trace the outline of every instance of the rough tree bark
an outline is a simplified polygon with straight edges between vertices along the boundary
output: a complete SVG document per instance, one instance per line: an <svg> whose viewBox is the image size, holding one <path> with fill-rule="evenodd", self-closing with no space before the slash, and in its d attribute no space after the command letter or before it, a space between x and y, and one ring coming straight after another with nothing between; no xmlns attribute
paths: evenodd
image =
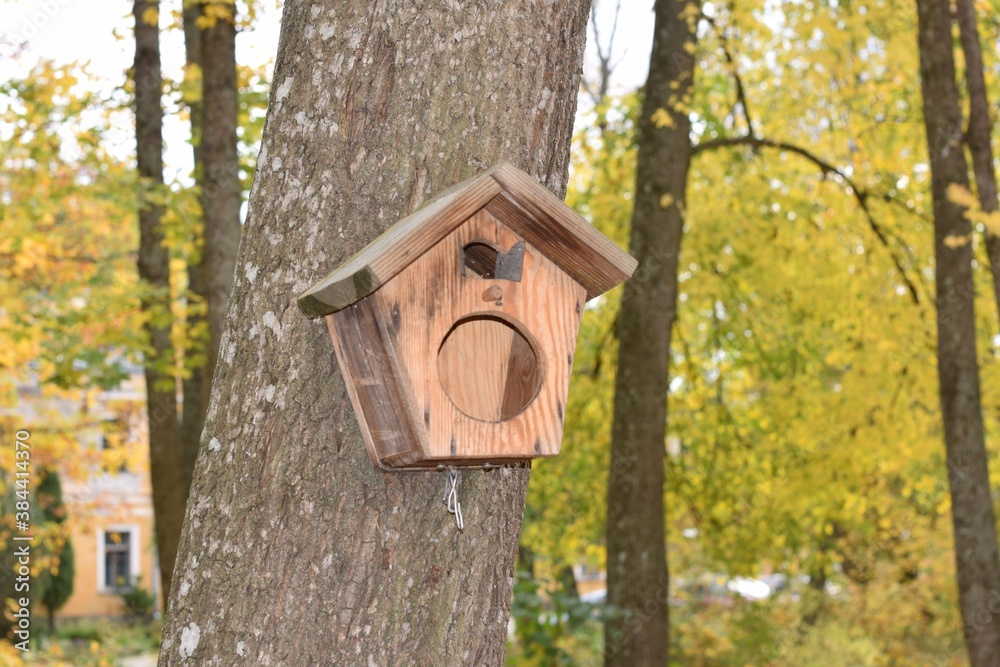
<svg viewBox="0 0 1000 667"><path fill-rule="evenodd" d="M174 379L169 361L173 352L170 336L170 311L169 258L160 225L164 209L147 193L163 186L161 78L158 26L154 18L159 6L158 0L138 0L134 4L136 50L133 71L135 87L135 107L139 184L139 211L140 247L138 257L138 271L147 288L141 305L147 316L146 326L151 352L145 363L150 459L156 540L160 564L161 584L164 594L170 590L174 561L181 530L184 498L180 493L179 462L179 443L180 435Z"/></svg>
<svg viewBox="0 0 1000 667"><path fill-rule="evenodd" d="M918 0L918 39L925 126L930 158L932 195L935 220L936 289L938 348L938 372L952 506L958 587L965 639L972 667L995 665L1000 652L1000 620L994 612L994 597L1000 589L1000 558L990 490L981 408L977 358L972 269L971 227L962 207L948 198L947 189L953 184L968 188L968 169L963 149L962 117L956 84L949 0Z"/></svg>
<svg viewBox="0 0 1000 667"><path fill-rule="evenodd" d="M965 75L969 96L969 119L966 140L970 150L980 206L983 212L996 212L998 191L991 140L990 108L985 80L980 38L977 26L975 8L972 0L956 0L956 10L965 62ZM987 229L985 237L998 316L1000 316L1000 237Z"/></svg>
<svg viewBox="0 0 1000 667"><path fill-rule="evenodd" d="M444 481L438 473L377 473L367 457L324 324L303 318L294 297L436 191L505 159L531 172L558 195L564 188L589 3L585 0L500 1L458 4L288 0L285 7L270 104L202 445L196 469L159 664L339 664L502 665L517 543L529 471L517 469L465 473L460 488L466 529L460 534L439 501Z"/></svg>
<svg viewBox="0 0 1000 667"><path fill-rule="evenodd" d="M678 258L685 212L687 174L692 152L689 113L695 63L692 57L699 4L682 0L658 0L655 7L654 39L641 116L638 122L638 148L635 202L631 228L630 253L639 260L638 269L625 287L617 330L619 342L608 493L607 542L608 602L621 613L607 622L605 662L609 667L662 666L668 663L668 581L663 496L669 360L671 333L676 314ZM654 117L660 109L670 117L670 123L657 122Z"/></svg>

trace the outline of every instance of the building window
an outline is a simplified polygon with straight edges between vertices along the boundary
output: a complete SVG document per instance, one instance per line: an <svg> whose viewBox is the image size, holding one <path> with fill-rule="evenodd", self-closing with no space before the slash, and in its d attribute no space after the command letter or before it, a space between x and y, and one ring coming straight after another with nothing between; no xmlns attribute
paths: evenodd
<svg viewBox="0 0 1000 667"><path fill-rule="evenodd" d="M105 569L105 587L109 589L125 589L133 582L133 575L130 570L130 550L132 546L130 542L130 532L108 531L104 533Z"/></svg>
<svg viewBox="0 0 1000 667"><path fill-rule="evenodd" d="M108 420L105 425L100 435L100 448L105 461L106 470L113 474L125 474L128 470L126 442L127 444L128 433L121 420Z"/></svg>
<svg viewBox="0 0 1000 667"><path fill-rule="evenodd" d="M113 526L101 531L98 543L98 573L99 589L103 592L113 593L129 590L136 582L139 576L138 529L133 526Z"/></svg>

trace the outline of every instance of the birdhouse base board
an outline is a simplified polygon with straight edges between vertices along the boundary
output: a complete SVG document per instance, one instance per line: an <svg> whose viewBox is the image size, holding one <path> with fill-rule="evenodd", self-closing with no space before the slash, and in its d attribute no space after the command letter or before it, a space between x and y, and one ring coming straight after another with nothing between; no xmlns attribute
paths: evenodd
<svg viewBox="0 0 1000 667"><path fill-rule="evenodd" d="M376 461L376 467L383 472L433 472L453 468L461 470L482 470L487 471L503 467L530 467L532 459L524 458L520 459L494 459L490 460L466 459L454 459L440 460L432 459L401 466L388 466Z"/></svg>

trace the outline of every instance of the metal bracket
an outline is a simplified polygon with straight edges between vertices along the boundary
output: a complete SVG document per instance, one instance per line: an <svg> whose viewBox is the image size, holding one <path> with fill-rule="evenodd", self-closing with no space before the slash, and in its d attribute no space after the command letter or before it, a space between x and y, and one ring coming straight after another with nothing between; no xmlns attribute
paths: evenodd
<svg viewBox="0 0 1000 667"><path fill-rule="evenodd" d="M524 241L519 241L511 247L509 251L505 253L498 253L497 257L495 275L495 279L507 280L516 282L520 282L522 274L525 245Z"/></svg>

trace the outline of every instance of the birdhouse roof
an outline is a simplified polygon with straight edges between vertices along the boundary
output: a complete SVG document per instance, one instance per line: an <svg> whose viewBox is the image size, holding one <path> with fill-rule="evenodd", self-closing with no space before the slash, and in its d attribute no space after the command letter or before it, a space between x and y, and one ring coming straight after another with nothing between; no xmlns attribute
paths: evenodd
<svg viewBox="0 0 1000 667"><path fill-rule="evenodd" d="M547 257L586 289L588 300L627 280L638 262L620 248L527 174L507 163L500 163L489 170L449 189L412 214L404 218L330 274L303 293L298 300L300 308L310 317L318 317L336 312L371 294L449 234L477 211L485 207L503 223Z"/></svg>

